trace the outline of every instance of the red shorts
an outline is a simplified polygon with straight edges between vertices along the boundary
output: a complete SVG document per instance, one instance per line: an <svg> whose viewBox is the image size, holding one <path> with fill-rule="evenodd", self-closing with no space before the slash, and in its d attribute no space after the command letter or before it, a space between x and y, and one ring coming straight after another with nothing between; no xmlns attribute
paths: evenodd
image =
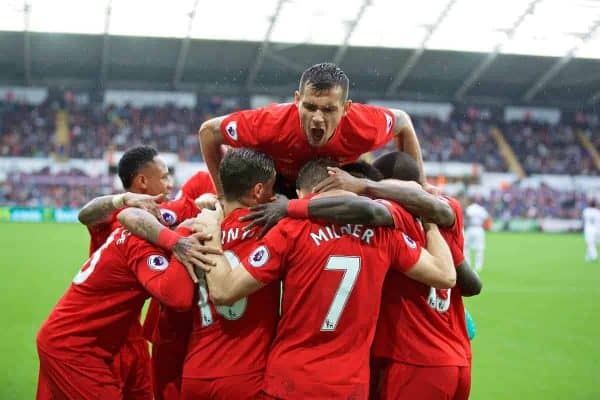
<svg viewBox="0 0 600 400"><path fill-rule="evenodd" d="M151 364L147 341L142 337L134 339L128 339L122 346L113 361L112 366L115 375L120 377L123 396L125 399L138 400L153 400Z"/></svg>
<svg viewBox="0 0 600 400"><path fill-rule="evenodd" d="M180 395L183 366L187 350L189 335L191 328L191 312L180 313L161 307L156 303L153 310L147 317L145 324L145 335L152 337L152 379L154 387L154 395L156 400L178 400Z"/></svg>
<svg viewBox="0 0 600 400"><path fill-rule="evenodd" d="M471 374L471 366L461 367L448 366L442 367L424 367L394 362L390 362L384 369L381 382L380 399L409 400L417 399L422 400L467 400L470 392Z"/></svg>
<svg viewBox="0 0 600 400"><path fill-rule="evenodd" d="M184 378L182 386L181 400L228 400L232 399L241 400L253 400L258 399L261 392L264 373L262 372L256 373L248 374L211 379L196 379Z"/></svg>
<svg viewBox="0 0 600 400"><path fill-rule="evenodd" d="M152 377L154 385L154 395L156 400L175 400L179 399L181 388L183 365L187 344L186 342L157 343L152 346Z"/></svg>
<svg viewBox="0 0 600 400"><path fill-rule="evenodd" d="M87 360L82 357L77 362L61 360L51 356L38 349L40 365L36 400L88 400L113 399L118 400L123 398L118 378L113 372L110 366L98 359Z"/></svg>

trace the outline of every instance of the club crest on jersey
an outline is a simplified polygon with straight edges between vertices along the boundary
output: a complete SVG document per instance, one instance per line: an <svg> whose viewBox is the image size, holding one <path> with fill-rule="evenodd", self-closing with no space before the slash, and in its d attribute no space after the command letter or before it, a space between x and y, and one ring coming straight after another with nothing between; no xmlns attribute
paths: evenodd
<svg viewBox="0 0 600 400"><path fill-rule="evenodd" d="M237 141L238 140L237 123L236 121L232 121L228 123L225 130L226 130L228 136L232 139Z"/></svg>
<svg viewBox="0 0 600 400"><path fill-rule="evenodd" d="M402 233L404 239L409 248L414 249L416 249L417 245L415 241L410 237L404 233Z"/></svg>
<svg viewBox="0 0 600 400"><path fill-rule="evenodd" d="M389 115L386 113L384 113L386 120L386 132L388 132L389 133L393 125L393 118Z"/></svg>
<svg viewBox="0 0 600 400"><path fill-rule="evenodd" d="M256 268L259 268L265 265L269 259L269 254L268 249L264 246L260 246L253 251L249 256L248 261L250 265Z"/></svg>
<svg viewBox="0 0 600 400"><path fill-rule="evenodd" d="M176 224L177 220L177 216L176 213L170 210L166 209L160 209L161 214L163 219L168 226L172 226Z"/></svg>
<svg viewBox="0 0 600 400"><path fill-rule="evenodd" d="M168 267L169 263L167 259L164 256L160 255L150 255L147 260L147 264L150 268L151 269L155 271L162 271L166 269Z"/></svg>

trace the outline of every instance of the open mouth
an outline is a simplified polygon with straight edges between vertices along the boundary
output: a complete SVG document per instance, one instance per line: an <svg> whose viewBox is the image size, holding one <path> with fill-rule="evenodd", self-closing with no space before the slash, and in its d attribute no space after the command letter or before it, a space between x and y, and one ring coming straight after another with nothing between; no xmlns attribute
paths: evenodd
<svg viewBox="0 0 600 400"><path fill-rule="evenodd" d="M311 136L314 142L320 142L322 138L323 138L325 134L325 130L321 128L311 128L310 131Z"/></svg>

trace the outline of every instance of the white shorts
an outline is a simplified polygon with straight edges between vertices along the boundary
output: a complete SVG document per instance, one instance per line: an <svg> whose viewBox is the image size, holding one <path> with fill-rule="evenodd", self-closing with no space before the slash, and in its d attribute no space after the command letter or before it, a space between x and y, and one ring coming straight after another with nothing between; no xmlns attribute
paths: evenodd
<svg viewBox="0 0 600 400"><path fill-rule="evenodd" d="M585 229L584 232L584 236L586 243L598 245L596 244L600 244L600 230L594 229Z"/></svg>
<svg viewBox="0 0 600 400"><path fill-rule="evenodd" d="M465 248L470 249L485 249L485 230L481 227L467 227L465 231Z"/></svg>

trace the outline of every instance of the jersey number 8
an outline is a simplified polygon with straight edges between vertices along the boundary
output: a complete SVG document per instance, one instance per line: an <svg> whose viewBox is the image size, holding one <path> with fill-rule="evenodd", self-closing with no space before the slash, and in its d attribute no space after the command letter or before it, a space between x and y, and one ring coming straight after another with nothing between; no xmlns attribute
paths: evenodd
<svg viewBox="0 0 600 400"><path fill-rule="evenodd" d="M211 325L214 321L212 311L210 306L206 280L205 280L203 276L199 278L198 288L199 292L199 299L198 304L200 312L202 325L204 327ZM247 298L242 298L230 306L215 306L217 313L227 320L236 320L242 317L247 307ZM233 268L239 266L240 262L237 256L231 251L228 250L223 253Z"/></svg>

